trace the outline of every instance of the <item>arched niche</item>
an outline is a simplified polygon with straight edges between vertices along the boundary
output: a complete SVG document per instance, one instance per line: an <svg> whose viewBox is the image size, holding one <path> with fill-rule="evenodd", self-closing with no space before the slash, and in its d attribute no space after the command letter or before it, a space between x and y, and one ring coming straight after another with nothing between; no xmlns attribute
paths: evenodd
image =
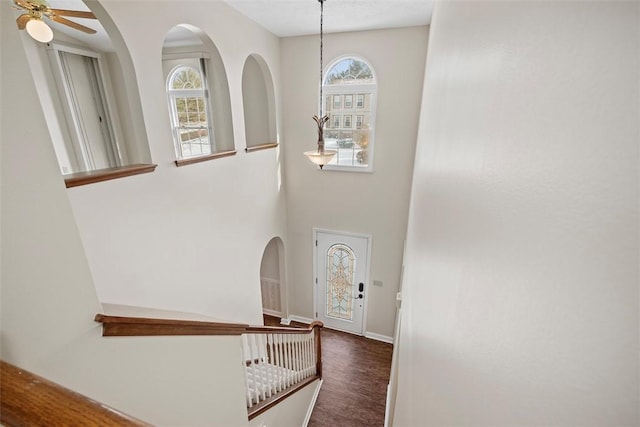
<svg viewBox="0 0 640 427"><path fill-rule="evenodd" d="M272 76L266 63L262 57L256 54L252 54L246 60L243 68L242 81L242 87L246 143L247 151L253 148L273 145L277 143L277 135L274 92Z"/></svg>
<svg viewBox="0 0 640 427"><path fill-rule="evenodd" d="M166 82L171 76L171 72L182 66L194 66L201 70L208 98L207 103L210 131L211 154L227 152L235 149L229 88L227 76L221 55L213 42L206 33L197 27L187 24L180 24L169 30L163 42L162 55L163 74ZM177 143L174 131L174 142ZM169 109L171 114L171 103Z"/></svg>
<svg viewBox="0 0 640 427"><path fill-rule="evenodd" d="M54 33L53 41L45 44L38 43L30 38L23 39L38 92L62 175L71 175L77 172L91 172L85 176L93 176L94 172L109 168L125 168L130 165L152 163L135 70L129 51L119 30L109 15L98 1L85 1L74 4L73 10L92 11L97 19L86 20L82 23L98 32L94 34L86 34L68 26L47 20ZM68 94L87 93L92 89L99 92L100 96L84 97L84 100L94 99L93 108L102 108L97 116L100 122L100 138L93 138L98 132L86 118L90 114L80 115L78 111L86 112L86 104L80 103L77 98L72 99ZM89 60L93 66L84 68L97 70L78 77L71 85L68 73L79 71L79 67L60 67L64 61L71 62L72 56L74 64ZM94 84L90 87L86 85L84 77L95 77ZM100 150L109 151L109 156L100 157ZM93 133L85 131L92 126ZM124 171L120 176L128 176ZM101 137L108 134L108 138Z"/></svg>
<svg viewBox="0 0 640 427"><path fill-rule="evenodd" d="M260 276L262 299L263 309L263 313L274 316L281 317L285 317L286 311L286 286L284 270L284 245L282 239L278 237L274 237L269 241L264 250L260 267Z"/></svg>

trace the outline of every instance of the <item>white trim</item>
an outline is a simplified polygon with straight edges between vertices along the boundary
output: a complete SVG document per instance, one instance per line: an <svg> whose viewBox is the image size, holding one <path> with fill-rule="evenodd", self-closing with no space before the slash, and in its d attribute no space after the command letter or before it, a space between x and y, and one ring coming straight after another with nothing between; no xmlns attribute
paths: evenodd
<svg viewBox="0 0 640 427"><path fill-rule="evenodd" d="M93 50L71 44L58 42L55 42L47 44L47 50L62 51L78 55L99 59L101 58L101 54Z"/></svg>
<svg viewBox="0 0 640 427"><path fill-rule="evenodd" d="M282 313L274 310L266 309L268 308L262 308L263 314L267 315L281 318L282 317Z"/></svg>
<svg viewBox="0 0 640 427"><path fill-rule="evenodd" d="M366 330L368 300L371 265L371 256L373 240L372 235L370 234L347 232L314 227L312 235L313 259L313 277L311 278L313 290L313 306L314 314L317 309L317 289L316 278L318 277L317 268L317 247L316 242L318 238L318 233L323 233L361 238L367 240L366 263L367 267L365 273L365 285L364 294L365 294L362 318L362 329L357 335L364 335Z"/></svg>
<svg viewBox="0 0 640 427"><path fill-rule="evenodd" d="M364 335L367 338L387 343L394 344L394 340L393 337L383 335L367 331Z"/></svg>
<svg viewBox="0 0 640 427"><path fill-rule="evenodd" d="M291 321L290 319L286 318L281 318L280 324L282 325L289 326Z"/></svg>
<svg viewBox="0 0 640 427"><path fill-rule="evenodd" d="M311 417L318 396L323 383L323 379L320 379L317 385L313 395L310 402L305 418L303 422L302 427L307 427Z"/></svg>
<svg viewBox="0 0 640 427"><path fill-rule="evenodd" d="M292 321L307 324L311 324L313 321L313 319L308 318L300 316L294 315L288 315L290 316L286 319L289 323Z"/></svg>
<svg viewBox="0 0 640 427"><path fill-rule="evenodd" d="M194 58L201 58L210 59L210 56L208 52L198 51L190 51L188 52L179 52L167 53L163 54L162 59L163 60L189 59Z"/></svg>
<svg viewBox="0 0 640 427"><path fill-rule="evenodd" d="M385 407L385 414L384 427L388 427L389 425L389 420L390 410L389 412L391 402L390 399L390 394L391 396L390 389L391 385L389 383L387 386L386 400Z"/></svg>
<svg viewBox="0 0 640 427"><path fill-rule="evenodd" d="M67 53L92 58L95 81L91 88L94 92L94 104L97 109L101 109L106 121L101 127L108 167L121 166L127 163L126 152L121 146L123 137L115 102L108 64L104 64L100 53L80 47L63 43L49 43L46 48L51 66L51 70L54 75L59 94L59 99L67 125L68 133L71 139L71 147L76 161L72 169L94 170L98 168L94 163L91 153L91 148L83 131L84 122L76 110L77 106L72 95L74 87L61 53ZM96 98L95 93L99 94Z"/></svg>

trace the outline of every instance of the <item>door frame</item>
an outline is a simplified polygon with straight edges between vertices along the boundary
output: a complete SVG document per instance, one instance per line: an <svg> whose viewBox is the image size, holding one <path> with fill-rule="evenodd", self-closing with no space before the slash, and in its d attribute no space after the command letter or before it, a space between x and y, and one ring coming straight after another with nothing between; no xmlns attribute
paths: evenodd
<svg viewBox="0 0 640 427"><path fill-rule="evenodd" d="M313 266L311 282L313 289L313 319L317 320L318 288L317 284L318 270L318 248L316 244L318 233L322 233L366 239L367 243L366 258L366 268L364 274L365 278L364 287L364 302L362 323L362 327L359 335L364 337L366 329L369 293L369 288L371 265L372 235L368 234L339 231L314 227L312 236L313 258ZM344 331L348 333L352 332Z"/></svg>

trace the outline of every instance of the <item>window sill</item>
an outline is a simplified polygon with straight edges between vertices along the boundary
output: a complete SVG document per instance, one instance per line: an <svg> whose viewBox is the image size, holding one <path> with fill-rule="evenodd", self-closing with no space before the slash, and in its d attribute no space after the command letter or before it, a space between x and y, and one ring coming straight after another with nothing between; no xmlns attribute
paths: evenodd
<svg viewBox="0 0 640 427"><path fill-rule="evenodd" d="M245 152L248 153L267 149L279 147L277 142L272 142L274 143L267 143L253 146L245 148Z"/></svg>
<svg viewBox="0 0 640 427"><path fill-rule="evenodd" d="M232 156L236 154L236 150L231 150L227 151L201 156L174 160L177 167L193 164L225 157Z"/></svg>
<svg viewBox="0 0 640 427"><path fill-rule="evenodd" d="M338 165L333 165L329 164L324 166L322 170L318 169L318 170L323 171L345 172L366 173L374 173L372 165L364 166Z"/></svg>
<svg viewBox="0 0 640 427"><path fill-rule="evenodd" d="M93 183L141 174L153 172L157 166L156 164L135 164L126 166L103 169L91 171L80 172L64 175L65 184L67 188L91 184Z"/></svg>

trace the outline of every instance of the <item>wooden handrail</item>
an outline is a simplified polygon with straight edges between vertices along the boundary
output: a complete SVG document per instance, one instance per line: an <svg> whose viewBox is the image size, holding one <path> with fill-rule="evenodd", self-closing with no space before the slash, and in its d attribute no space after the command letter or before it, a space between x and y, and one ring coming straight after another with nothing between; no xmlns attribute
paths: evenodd
<svg viewBox="0 0 640 427"><path fill-rule="evenodd" d="M314 321L305 328L289 327L267 326L249 326L245 329L245 333L300 333L304 331L311 333L316 328L323 328L323 323L319 321Z"/></svg>
<svg viewBox="0 0 640 427"><path fill-rule="evenodd" d="M164 336L187 335L241 335L245 333L263 333L267 332L278 333L300 333L304 331L311 332L323 327L322 322L314 321L306 329L302 328L263 326L251 326L247 324L203 321L199 320L186 320L106 315L98 313L95 317L95 321L103 324L103 336Z"/></svg>
<svg viewBox="0 0 640 427"><path fill-rule="evenodd" d="M146 426L150 425L100 403L80 394L6 362L0 360L0 423L5 426L77 426L85 425L102 426Z"/></svg>
<svg viewBox="0 0 640 427"><path fill-rule="evenodd" d="M96 314L94 320L103 324L103 336L158 336L191 335L241 335L249 325L236 323L211 322L192 320L183 320L119 316L115 316L100 314Z"/></svg>

